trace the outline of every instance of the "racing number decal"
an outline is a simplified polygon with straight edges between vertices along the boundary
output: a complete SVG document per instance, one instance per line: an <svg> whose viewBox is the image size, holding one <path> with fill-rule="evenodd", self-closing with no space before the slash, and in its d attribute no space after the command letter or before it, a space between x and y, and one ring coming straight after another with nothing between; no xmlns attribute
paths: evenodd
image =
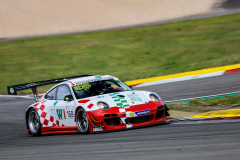
<svg viewBox="0 0 240 160"><path fill-rule="evenodd" d="M68 119L73 119L74 118L74 114L73 110L66 110L66 114Z"/></svg>
<svg viewBox="0 0 240 160"><path fill-rule="evenodd" d="M82 83L84 84L80 84L73 87L76 91L82 90L86 88L90 88L92 86L88 83Z"/></svg>

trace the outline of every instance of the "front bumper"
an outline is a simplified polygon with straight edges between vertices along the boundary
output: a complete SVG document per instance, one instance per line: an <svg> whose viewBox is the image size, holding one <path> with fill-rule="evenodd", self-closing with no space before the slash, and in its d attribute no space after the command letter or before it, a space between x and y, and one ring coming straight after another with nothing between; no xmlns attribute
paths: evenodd
<svg viewBox="0 0 240 160"><path fill-rule="evenodd" d="M138 105L130 106L129 108L119 107L111 107L108 111L100 110L102 109L87 112L89 121L89 131L92 132L106 131L122 129L136 127L154 124L166 121L165 108L165 107L162 103L162 102L157 103L150 101L149 103Z"/></svg>

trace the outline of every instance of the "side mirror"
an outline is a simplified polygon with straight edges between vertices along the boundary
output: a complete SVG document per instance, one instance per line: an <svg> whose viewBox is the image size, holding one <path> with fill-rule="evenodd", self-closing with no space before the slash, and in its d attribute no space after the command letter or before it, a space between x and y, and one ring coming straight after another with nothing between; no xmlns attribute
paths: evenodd
<svg viewBox="0 0 240 160"><path fill-rule="evenodd" d="M64 97L64 101L73 101L73 96L72 95L68 95Z"/></svg>
<svg viewBox="0 0 240 160"><path fill-rule="evenodd" d="M129 85L130 88L133 89L133 87Z"/></svg>

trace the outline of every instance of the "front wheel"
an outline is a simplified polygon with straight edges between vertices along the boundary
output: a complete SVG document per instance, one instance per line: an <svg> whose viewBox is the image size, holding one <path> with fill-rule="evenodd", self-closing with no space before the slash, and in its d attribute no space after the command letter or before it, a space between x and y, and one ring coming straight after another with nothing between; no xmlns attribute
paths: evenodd
<svg viewBox="0 0 240 160"><path fill-rule="evenodd" d="M81 108L77 110L76 115L76 123L78 131L83 134L89 133L89 123L87 114L83 108Z"/></svg>
<svg viewBox="0 0 240 160"><path fill-rule="evenodd" d="M41 128L40 119L37 111L33 108L29 111L28 118L28 124L30 131L31 132L33 136L37 136L41 135Z"/></svg>

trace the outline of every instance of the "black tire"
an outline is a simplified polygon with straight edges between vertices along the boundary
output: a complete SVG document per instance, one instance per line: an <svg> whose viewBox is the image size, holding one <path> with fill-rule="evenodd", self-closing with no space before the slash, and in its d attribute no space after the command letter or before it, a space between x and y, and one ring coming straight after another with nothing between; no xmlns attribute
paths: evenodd
<svg viewBox="0 0 240 160"><path fill-rule="evenodd" d="M83 134L89 133L89 122L87 114L83 108L79 108L76 113L76 125L79 132Z"/></svg>
<svg viewBox="0 0 240 160"><path fill-rule="evenodd" d="M33 136L37 136L41 135L41 127L40 118L37 111L33 108L28 112L28 126L30 130L30 132L31 132Z"/></svg>

